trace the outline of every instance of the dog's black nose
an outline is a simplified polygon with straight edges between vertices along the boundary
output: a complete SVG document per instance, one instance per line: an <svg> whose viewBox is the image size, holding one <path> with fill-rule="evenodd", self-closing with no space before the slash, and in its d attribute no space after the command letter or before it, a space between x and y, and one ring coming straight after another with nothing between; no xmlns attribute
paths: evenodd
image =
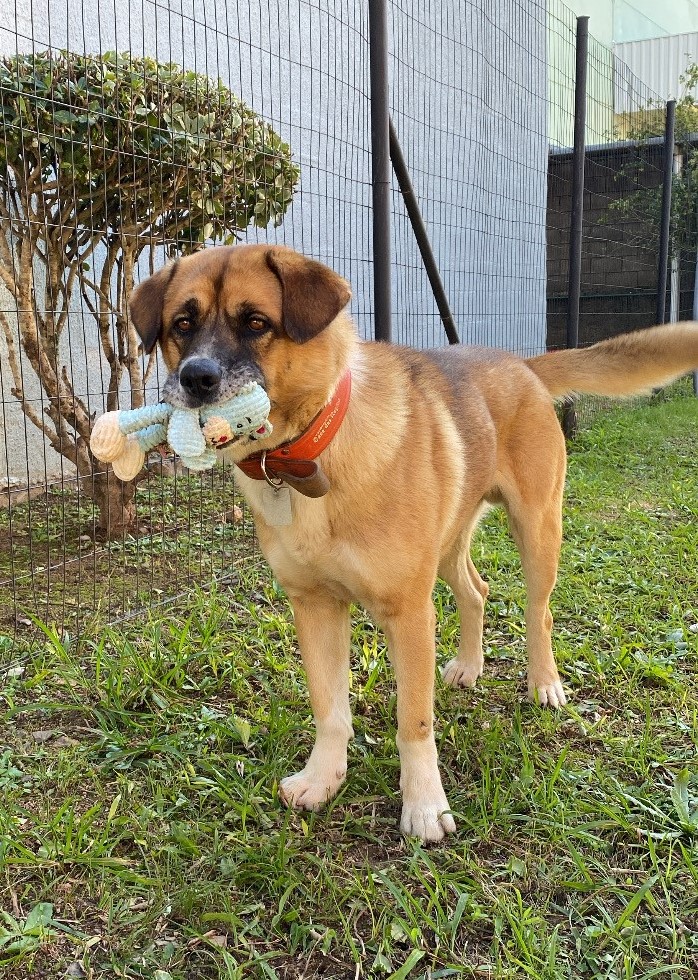
<svg viewBox="0 0 698 980"><path fill-rule="evenodd" d="M189 395L195 398L203 400L209 400L216 390L222 378L222 371L220 365L214 360L206 358L188 360L182 367L179 374L180 383Z"/></svg>

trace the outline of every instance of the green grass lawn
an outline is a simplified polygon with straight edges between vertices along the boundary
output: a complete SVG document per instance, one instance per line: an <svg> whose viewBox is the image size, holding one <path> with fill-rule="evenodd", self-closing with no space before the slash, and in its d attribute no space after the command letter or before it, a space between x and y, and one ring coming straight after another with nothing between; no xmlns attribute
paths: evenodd
<svg viewBox="0 0 698 980"><path fill-rule="evenodd" d="M501 515L493 511L475 541L475 562L492 587L486 622L487 674L473 693L438 688L437 713L442 773L459 831L443 845L428 847L400 837L394 689L381 636L357 610L353 638L355 740L351 745L349 778L335 801L320 815L288 813L277 799L278 780L302 765L312 741L308 701L287 602L265 567L245 566L236 587L196 595L144 622L94 629L79 642L48 629L40 643L0 648L0 975L9 980L66 977L109 978L386 977L588 978L689 980L698 974L698 400L682 397L602 414L571 448L560 581L553 598L556 651L572 704L557 714L525 703L524 596L519 564ZM458 633L452 597L440 586L437 595L440 662L453 656Z"/></svg>

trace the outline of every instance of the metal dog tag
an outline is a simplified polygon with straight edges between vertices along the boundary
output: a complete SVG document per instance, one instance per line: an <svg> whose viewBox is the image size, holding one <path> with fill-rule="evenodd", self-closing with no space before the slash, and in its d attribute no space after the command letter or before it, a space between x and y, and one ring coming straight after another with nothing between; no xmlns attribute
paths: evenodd
<svg viewBox="0 0 698 980"><path fill-rule="evenodd" d="M264 512L264 517L267 523L272 526L289 526L292 522L291 497L291 489L286 485L282 485L278 489L269 485L265 485L262 492L262 497Z"/></svg>

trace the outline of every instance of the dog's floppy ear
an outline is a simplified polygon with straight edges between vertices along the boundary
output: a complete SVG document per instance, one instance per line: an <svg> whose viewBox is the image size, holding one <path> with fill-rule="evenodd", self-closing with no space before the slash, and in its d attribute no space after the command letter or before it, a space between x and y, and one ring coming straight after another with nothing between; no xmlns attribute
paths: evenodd
<svg viewBox="0 0 698 980"><path fill-rule="evenodd" d="M129 306L131 320L142 341L145 352L149 354L153 349L160 335L162 327L162 314L165 294L174 274L177 265L175 261L167 265L138 285L132 294Z"/></svg>
<svg viewBox="0 0 698 980"><path fill-rule="evenodd" d="M267 254L267 264L280 280L283 293L283 327L291 339L299 343L304 343L325 329L346 305L352 296L348 283L330 268L285 247L270 248Z"/></svg>

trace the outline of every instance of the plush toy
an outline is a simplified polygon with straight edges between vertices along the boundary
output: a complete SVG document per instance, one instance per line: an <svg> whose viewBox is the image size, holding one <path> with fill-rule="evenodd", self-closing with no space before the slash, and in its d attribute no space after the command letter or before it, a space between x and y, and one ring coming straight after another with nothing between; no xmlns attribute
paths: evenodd
<svg viewBox="0 0 698 980"><path fill-rule="evenodd" d="M201 470L213 467L217 458L216 449L243 435L255 440L264 438L272 432L272 426L268 419L270 404L266 391L254 381L243 387L233 398L215 405L208 405L198 409L183 409L164 403L131 410L115 411L104 414L95 422L90 439L91 450L98 459L112 463L115 474L124 482L133 479L143 466L146 452L166 442L189 469Z"/></svg>

